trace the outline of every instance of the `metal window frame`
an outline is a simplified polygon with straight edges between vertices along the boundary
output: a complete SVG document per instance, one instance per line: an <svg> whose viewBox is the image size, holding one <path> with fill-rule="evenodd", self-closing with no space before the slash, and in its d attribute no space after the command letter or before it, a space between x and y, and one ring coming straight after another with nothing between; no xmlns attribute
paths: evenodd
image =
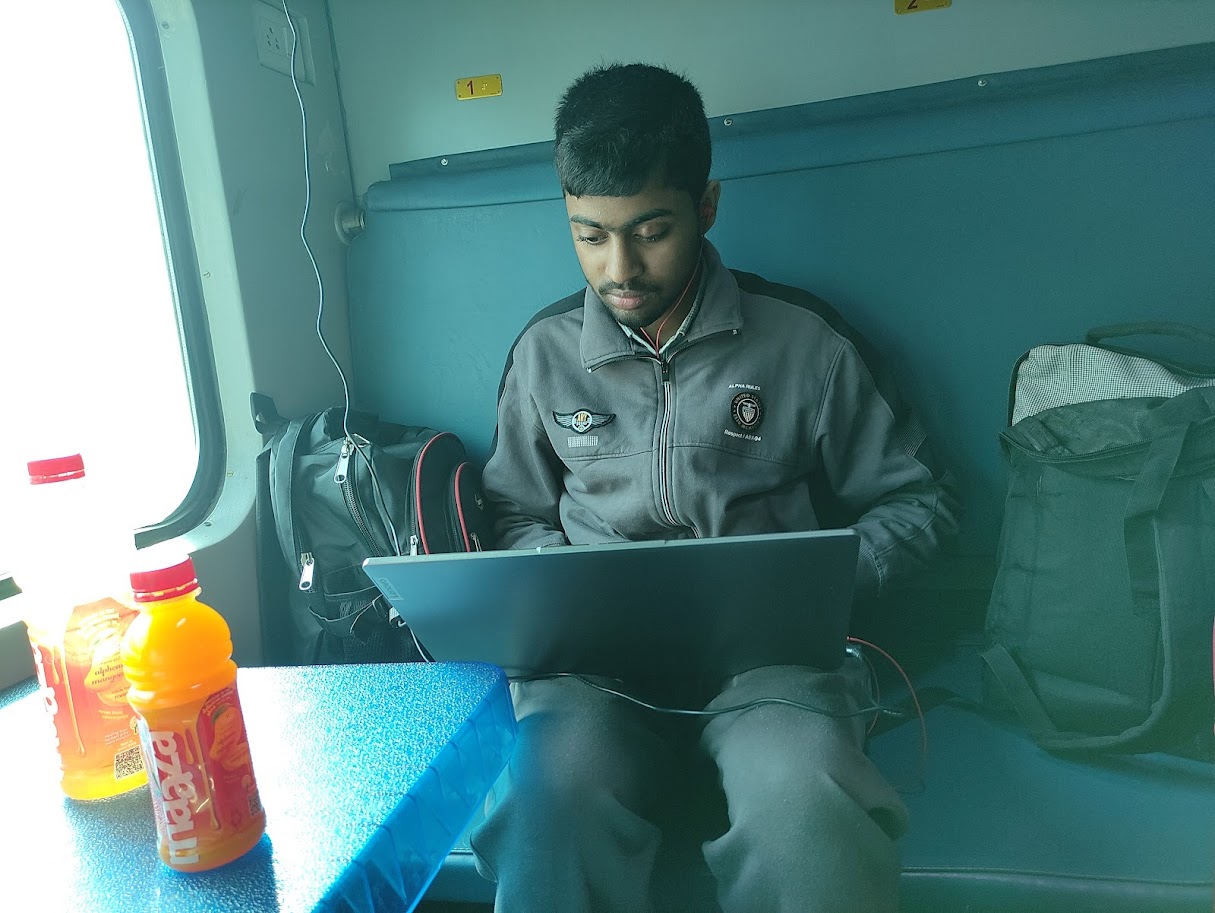
<svg viewBox="0 0 1215 913"><path fill-rule="evenodd" d="M158 30L157 20L149 0L115 0L127 29L139 92L149 159L165 247L166 262L169 273L198 448L198 462L193 480L182 502L164 519L135 531L136 546L143 547L178 536L200 525L215 505L222 490L226 457L226 443L216 370L197 257ZM154 450L145 458L155 459Z"/></svg>

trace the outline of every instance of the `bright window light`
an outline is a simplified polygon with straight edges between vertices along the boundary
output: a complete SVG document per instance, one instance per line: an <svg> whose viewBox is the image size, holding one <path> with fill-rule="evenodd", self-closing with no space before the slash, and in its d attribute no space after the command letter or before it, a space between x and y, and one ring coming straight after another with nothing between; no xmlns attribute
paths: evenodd
<svg viewBox="0 0 1215 913"><path fill-rule="evenodd" d="M52 7L41 3L6 4L0 34L0 81L5 87L5 137L0 146L0 184L6 205L3 229L4 268L0 275L0 547L0 574L7 570L14 540L22 534L14 511L27 460L80 452L94 488L113 495L127 529L159 523L181 504L195 475L199 454L178 323L131 52L124 21L114 0L61 0Z"/></svg>

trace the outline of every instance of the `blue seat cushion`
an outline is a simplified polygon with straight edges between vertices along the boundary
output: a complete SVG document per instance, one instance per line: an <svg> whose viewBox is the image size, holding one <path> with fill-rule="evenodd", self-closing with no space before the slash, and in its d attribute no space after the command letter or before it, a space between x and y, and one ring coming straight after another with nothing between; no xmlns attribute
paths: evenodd
<svg viewBox="0 0 1215 913"><path fill-rule="evenodd" d="M903 861L902 909L911 913L1035 911L1041 913L1208 913L1212 902L1212 860L1215 849L1215 764L1163 755L1078 759L1055 757L1036 747L1017 726L967 706L945 703L927 712L928 755L921 784L921 734L915 722L899 726L871 739L870 755L889 780L901 789L911 815L910 829L900 842ZM708 774L702 771L662 809L660 822L670 836L660 855L654 889L663 910L715 910L713 881L699 854L699 845L725 827L724 805ZM491 903L494 887L477 873L465 834L430 888L428 899ZM963 646L917 678L917 687L944 687L966 696L978 696L980 672L976 649Z"/></svg>

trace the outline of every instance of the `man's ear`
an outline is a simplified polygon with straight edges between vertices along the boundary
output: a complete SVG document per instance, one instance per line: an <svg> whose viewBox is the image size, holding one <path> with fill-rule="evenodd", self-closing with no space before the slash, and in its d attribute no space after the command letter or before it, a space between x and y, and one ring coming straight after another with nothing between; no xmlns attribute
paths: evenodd
<svg viewBox="0 0 1215 913"><path fill-rule="evenodd" d="M719 181L713 180L708 183L699 203L698 211L700 231L703 236L715 224L721 191L721 185Z"/></svg>

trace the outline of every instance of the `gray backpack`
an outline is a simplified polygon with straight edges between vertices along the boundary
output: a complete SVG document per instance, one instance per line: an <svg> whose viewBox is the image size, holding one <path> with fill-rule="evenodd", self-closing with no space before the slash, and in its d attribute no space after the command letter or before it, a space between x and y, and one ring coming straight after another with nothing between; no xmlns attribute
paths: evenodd
<svg viewBox="0 0 1215 913"><path fill-rule="evenodd" d="M1009 471L1007 501L998 555L998 571L987 615L985 701L1014 708L1037 743L1050 750L1171 751L1209 756L1212 727L1212 634L1215 623L1215 371L1108 345L1108 339L1131 335L1180 336L1215 349L1215 334L1176 325L1142 324L1093 330L1082 345L1040 346L1023 356L1014 373L1009 428L1000 436Z"/></svg>
<svg viewBox="0 0 1215 913"><path fill-rule="evenodd" d="M261 457L258 514L264 655L272 663L393 662L422 660L421 647L362 569L363 560L372 556L482 550L491 546L492 523L480 490L480 473L467 458L461 439L451 432L385 422L372 415L335 408L290 420L280 417L268 396L252 396L255 424L270 440Z"/></svg>

